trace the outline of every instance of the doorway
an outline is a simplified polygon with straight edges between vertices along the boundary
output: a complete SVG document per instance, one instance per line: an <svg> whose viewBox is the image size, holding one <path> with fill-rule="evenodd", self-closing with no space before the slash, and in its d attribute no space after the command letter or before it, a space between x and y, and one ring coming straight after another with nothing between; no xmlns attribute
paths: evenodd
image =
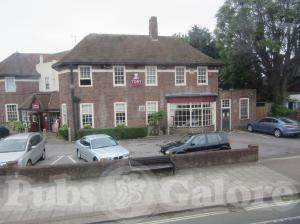
<svg viewBox="0 0 300 224"><path fill-rule="evenodd" d="M221 130L224 131L230 131L231 129L231 100L229 99L223 99L221 103Z"/></svg>

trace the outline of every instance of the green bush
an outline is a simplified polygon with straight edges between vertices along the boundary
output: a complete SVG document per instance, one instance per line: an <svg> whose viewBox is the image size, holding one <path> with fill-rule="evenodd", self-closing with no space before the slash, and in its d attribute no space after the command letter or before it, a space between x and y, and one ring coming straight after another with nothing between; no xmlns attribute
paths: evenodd
<svg viewBox="0 0 300 224"><path fill-rule="evenodd" d="M84 129L80 129L78 133L78 138L80 138L87 135L98 134L106 134L111 136L116 139L132 139L146 137L147 135L147 128L145 127L117 127L115 128L102 128Z"/></svg>
<svg viewBox="0 0 300 224"><path fill-rule="evenodd" d="M17 132L18 133L19 133L25 130L25 126L24 125L21 121L13 120L14 121L9 121L8 123L8 127L12 129L12 130Z"/></svg>
<svg viewBox="0 0 300 224"><path fill-rule="evenodd" d="M92 128L91 125L87 124L86 124L82 127L85 129L91 129Z"/></svg>
<svg viewBox="0 0 300 224"><path fill-rule="evenodd" d="M69 133L68 135L68 129L67 125L63 125L63 126L59 128L58 133L59 136L66 140L68 140Z"/></svg>

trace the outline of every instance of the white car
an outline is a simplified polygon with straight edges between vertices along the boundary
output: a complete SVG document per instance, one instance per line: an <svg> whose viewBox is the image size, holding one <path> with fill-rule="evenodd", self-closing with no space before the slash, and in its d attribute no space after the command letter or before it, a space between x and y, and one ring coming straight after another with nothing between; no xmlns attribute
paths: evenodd
<svg viewBox="0 0 300 224"><path fill-rule="evenodd" d="M84 137L79 140L76 141L77 155L78 159L83 159L90 162L91 161L112 160L127 159L129 158L129 154L128 150L118 144L118 142L114 140L111 136L103 134L99 134L95 135L89 135Z"/></svg>
<svg viewBox="0 0 300 224"><path fill-rule="evenodd" d="M45 141L42 135L38 133L24 133L22 134L18 134L10 136L0 141L0 162L1 166L5 166L7 162L16 162L17 165L22 167L25 166L31 166L41 159L46 159L46 154Z"/></svg>

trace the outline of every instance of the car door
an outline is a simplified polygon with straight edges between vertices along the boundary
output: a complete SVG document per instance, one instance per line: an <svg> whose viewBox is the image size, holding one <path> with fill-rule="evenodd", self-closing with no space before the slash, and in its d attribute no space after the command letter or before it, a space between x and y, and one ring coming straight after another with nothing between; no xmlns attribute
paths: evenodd
<svg viewBox="0 0 300 224"><path fill-rule="evenodd" d="M207 148L205 149L210 150L215 150L220 149L221 145L221 140L220 136L216 133L209 133L206 135L207 139Z"/></svg>
<svg viewBox="0 0 300 224"><path fill-rule="evenodd" d="M273 133L275 128L276 128L276 124L278 121L272 118L267 118L265 124L265 132L269 133Z"/></svg>
<svg viewBox="0 0 300 224"><path fill-rule="evenodd" d="M189 144L189 146L187 150L185 151L190 152L194 152L201 151L206 149L206 138L205 134L201 134L194 136L194 137Z"/></svg>
<svg viewBox="0 0 300 224"><path fill-rule="evenodd" d="M88 161L90 161L89 154L90 154L89 150L90 152L90 144L88 140L84 137L80 140L80 145L81 151L80 149L81 157L84 159Z"/></svg>
<svg viewBox="0 0 300 224"><path fill-rule="evenodd" d="M39 153L40 155L38 146L39 144L39 136L37 135L33 135L30 139L30 143L28 147L28 151L29 157L34 165L34 163L36 163L39 158Z"/></svg>
<svg viewBox="0 0 300 224"><path fill-rule="evenodd" d="M265 132L266 132L266 127L265 127L267 120L267 118L265 118L261 119L257 124L256 127L256 131Z"/></svg>

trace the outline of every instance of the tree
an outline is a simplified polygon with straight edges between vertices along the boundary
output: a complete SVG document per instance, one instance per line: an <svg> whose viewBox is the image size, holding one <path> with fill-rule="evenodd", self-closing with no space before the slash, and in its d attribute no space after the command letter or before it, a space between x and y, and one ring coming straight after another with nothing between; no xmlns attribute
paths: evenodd
<svg viewBox="0 0 300 224"><path fill-rule="evenodd" d="M223 77L228 78L241 77L240 71L245 77L249 76L254 80L259 81L265 79L270 88L273 99L284 99L286 96L286 91L290 80L296 73L300 63L300 5L298 0L227 0L217 13L217 25L216 30L217 44L220 49L221 59L227 64L223 72ZM241 70L237 69L242 66Z"/></svg>
<svg viewBox="0 0 300 224"><path fill-rule="evenodd" d="M201 27L195 25L190 28L187 34L185 34L179 33L174 35L186 41L191 45L205 54L211 57L215 58L219 58L219 56L215 43L215 39L213 35L208 29L209 28Z"/></svg>

